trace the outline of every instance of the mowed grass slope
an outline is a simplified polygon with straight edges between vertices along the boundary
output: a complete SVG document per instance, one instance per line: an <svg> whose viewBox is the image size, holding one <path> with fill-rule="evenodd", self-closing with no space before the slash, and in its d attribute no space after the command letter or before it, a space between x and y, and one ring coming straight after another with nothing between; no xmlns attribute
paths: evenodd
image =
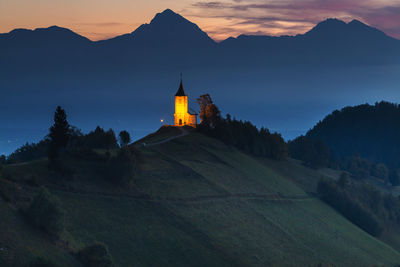
<svg viewBox="0 0 400 267"><path fill-rule="evenodd" d="M275 162L249 156L216 140L197 133L192 133L152 147L151 142L159 142L174 135L180 135L180 131L169 132L163 131L161 137L154 135L144 139L147 145L143 146L141 140L135 146L140 156L133 189L124 188L112 189L115 185L91 187L87 186L91 190L67 191L55 186L50 192L58 196L66 213L66 228L63 239L73 251L95 241L107 244L117 266L315 266L320 263L338 266L371 266L378 265L393 266L400 263L400 254L389 246L361 230L318 199L305 192L313 191L312 183L307 184L307 177L315 181L321 174L301 166L293 161ZM64 266L75 266L68 251L61 249L25 225L26 235L30 238L39 238L44 250L48 250L52 258L61 252L60 261ZM20 242L13 248L16 252L24 250L24 244ZM36 173L35 168L24 167ZM18 216L18 211L12 211L14 216ZM5 209L0 209L2 215Z"/></svg>

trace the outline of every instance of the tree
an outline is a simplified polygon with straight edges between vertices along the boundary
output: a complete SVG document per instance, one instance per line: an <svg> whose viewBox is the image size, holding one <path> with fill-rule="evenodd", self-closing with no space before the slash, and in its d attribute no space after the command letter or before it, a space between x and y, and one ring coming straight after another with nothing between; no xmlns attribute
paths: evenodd
<svg viewBox="0 0 400 267"><path fill-rule="evenodd" d="M209 94L203 94L205 95L201 95L197 100L198 105L199 103L200 111L199 115L201 122L205 121L207 117L206 114L206 110L208 105L213 104L212 100Z"/></svg>
<svg viewBox="0 0 400 267"><path fill-rule="evenodd" d="M120 146L123 147L127 146L131 141L131 138L129 133L128 132L124 130L119 133L119 136Z"/></svg>
<svg viewBox="0 0 400 267"><path fill-rule="evenodd" d="M1 155L0 158L0 164L6 164L7 159L5 155Z"/></svg>
<svg viewBox="0 0 400 267"><path fill-rule="evenodd" d="M66 147L68 143L70 135L70 126L67 120L67 116L64 110L59 106L58 106L55 112L54 117L54 124L50 128L50 132L49 136L51 142L49 150L49 155L48 153L49 158L53 159L57 158L59 154L59 150Z"/></svg>
<svg viewBox="0 0 400 267"><path fill-rule="evenodd" d="M218 108L213 102L209 94L204 94L206 95L201 95L197 100L198 103L200 108L200 114L201 124L202 124L210 128L215 128L221 120L221 116L220 112Z"/></svg>

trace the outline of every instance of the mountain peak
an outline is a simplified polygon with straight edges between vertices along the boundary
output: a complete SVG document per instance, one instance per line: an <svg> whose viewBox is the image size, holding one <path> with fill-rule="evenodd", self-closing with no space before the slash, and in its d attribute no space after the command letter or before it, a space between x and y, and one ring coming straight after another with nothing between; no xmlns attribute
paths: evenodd
<svg viewBox="0 0 400 267"><path fill-rule="evenodd" d="M348 40L352 39L353 40L376 41L382 38L388 38L393 39L381 31L366 24L360 21L355 19L348 23L338 19L331 18L317 24L315 27L304 35L307 36L321 39L322 40L329 41L333 40L337 41L345 39Z"/></svg>
<svg viewBox="0 0 400 267"><path fill-rule="evenodd" d="M138 41L147 41L153 43L159 43L161 42L173 45L173 44L180 45L194 45L209 44L216 43L211 38L196 25L170 9L167 9L162 12L156 14L149 24L143 24L132 33L133 38Z"/></svg>
<svg viewBox="0 0 400 267"><path fill-rule="evenodd" d="M177 13L176 13L170 9L167 9L160 13L157 13L150 23L151 24L158 24L162 23L163 24L182 23L191 24L195 25Z"/></svg>
<svg viewBox="0 0 400 267"><path fill-rule="evenodd" d="M346 22L343 21L336 18L329 18L325 20L318 23L310 32L322 32L329 31L327 32L338 31L342 30L347 26Z"/></svg>

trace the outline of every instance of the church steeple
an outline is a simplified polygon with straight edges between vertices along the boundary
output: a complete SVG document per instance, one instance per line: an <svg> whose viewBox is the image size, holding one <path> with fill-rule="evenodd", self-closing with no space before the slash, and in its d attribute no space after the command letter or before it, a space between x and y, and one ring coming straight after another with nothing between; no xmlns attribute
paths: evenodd
<svg viewBox="0 0 400 267"><path fill-rule="evenodd" d="M180 84L179 88L176 94L174 95L177 96L186 96L185 92L184 91L182 79L182 74L181 72L181 77Z"/></svg>
<svg viewBox="0 0 400 267"><path fill-rule="evenodd" d="M184 91L182 80L181 80L179 88L176 94L174 95L177 96L186 96L186 95Z"/></svg>

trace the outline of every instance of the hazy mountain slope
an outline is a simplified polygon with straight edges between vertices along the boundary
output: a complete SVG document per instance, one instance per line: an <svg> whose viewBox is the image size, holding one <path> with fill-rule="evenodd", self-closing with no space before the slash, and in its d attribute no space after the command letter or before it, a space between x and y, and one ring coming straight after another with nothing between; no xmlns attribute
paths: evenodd
<svg viewBox="0 0 400 267"><path fill-rule="evenodd" d="M389 36L384 33L361 22L356 20L346 23L337 19L328 19L319 23L307 33L294 36L283 36L279 37L261 36L241 35L236 38L229 38L220 44L226 54L236 55L242 60L248 63L263 65L273 64L284 65L288 64L305 65L338 65L342 66L349 65L378 64L383 64L399 62L400 58L400 41Z"/></svg>
<svg viewBox="0 0 400 267"><path fill-rule="evenodd" d="M400 165L400 143L398 139L400 132L400 109L398 105L386 102L381 102L374 105L365 104L351 107L346 107L340 110L334 111L317 124L307 133L307 137L316 140L321 140L325 142L337 156L350 157L358 154L362 157L377 163L384 163L391 167L398 168Z"/></svg>
<svg viewBox="0 0 400 267"><path fill-rule="evenodd" d="M87 180L82 176L68 182L68 188L58 183L52 185L51 177L44 179L53 193L58 196L66 213L66 232L62 237L69 245L68 250L73 250L95 241L106 243L118 266L254 266L277 265L281 266L306 265L316 265L320 263L330 263L340 266L364 266L385 264L391 266L400 261L400 253L362 231L318 199L307 194L286 177L294 177L298 171L289 163L278 163L287 166L286 171L281 173L278 168L272 168L269 163L244 154L213 139L194 133L163 144L151 146L151 143L175 134L164 132L162 137L157 134L138 142L136 146L141 155L133 190L96 182L95 177ZM22 181L34 175L46 177L45 163L34 162L26 165L7 166L5 172L26 189L35 190ZM17 251L23 250L23 244L13 248ZM146 142L148 146L142 147L141 142ZM14 210L14 216L21 216ZM6 209L0 209L3 214ZM48 249L54 253L54 248Z"/></svg>

